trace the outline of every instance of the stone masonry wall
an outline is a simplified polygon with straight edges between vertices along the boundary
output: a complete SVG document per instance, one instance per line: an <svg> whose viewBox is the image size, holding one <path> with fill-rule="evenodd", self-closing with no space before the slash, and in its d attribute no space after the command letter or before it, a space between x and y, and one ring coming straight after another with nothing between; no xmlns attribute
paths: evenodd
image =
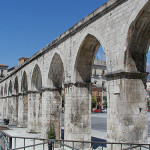
<svg viewBox="0 0 150 150"><path fill-rule="evenodd" d="M45 101L50 101L48 96L44 92L48 88L50 88L48 74L49 76L51 63L55 54L59 55L63 65L64 71L64 84L76 84L76 66L80 47L87 35L93 35L102 46L105 53L107 70L108 74L114 74L117 72L130 72L125 66L124 62L125 54L127 47L127 40L129 29L132 23L136 18L144 6L148 4L148 0L109 0L106 4L96 10L73 27L60 36L54 41L38 52L3 80L0 83L0 89L4 90L0 100L5 104L6 108L1 105L1 109L3 109L1 117L10 117L11 121L12 121L10 114L10 107L11 101L13 101L15 78L18 77L18 83L19 91L17 95L19 100L19 95L23 94L21 83L24 72L27 74L28 92L28 130L35 130L38 132L46 132L42 124L48 125L49 119L46 118L50 111L45 109L51 109L51 103ZM118 142L118 137L112 138L115 133L118 131L126 134L125 139L123 139L123 135L117 134L124 142L128 141L128 137L130 133L130 142L146 142L146 138L145 133L147 129L145 122L146 122L146 117L144 117L145 112L145 95L141 92L144 88L145 81L142 82L138 79L133 80L129 78L127 80L118 78L108 82L108 101L111 103L108 111L108 137L110 141ZM42 88L33 91L33 75L35 66L38 66L41 73ZM81 119L79 123L86 127L88 129L88 133L84 135L83 139L90 140L90 117L87 117L87 120ZM70 122L75 125L71 132L66 129L65 134L65 138L68 140L76 139L76 122ZM83 95L81 92L79 96L70 95L70 99L74 99L74 101L70 101L68 97L68 104L66 104L66 113L69 108L67 105L71 105L75 107L74 103L77 103ZM85 110L89 106L88 102L90 98L90 92L86 89L86 97L83 101L83 106L85 104L84 113L89 110ZM8 89L10 81L12 82L12 94L8 96ZM36 117L31 109L35 108L35 101L37 100L36 104L38 107ZM132 120L137 119L139 123L142 117L144 118L144 126ZM126 125L128 128L128 122L130 119L132 123L130 127L126 132ZM111 82L121 82L120 86L113 84L111 86ZM35 92L43 93L40 98L39 94L35 99ZM135 131L139 130L137 138L135 140ZM23 108L24 103L18 102L21 108ZM120 110L123 104L124 104L126 110ZM22 110L18 108L18 112L23 116ZM117 125L114 125L113 120L119 121ZM112 93L111 91L120 91L119 94ZM69 121L71 121L71 115L69 118L69 111L67 115ZM85 130L80 129L80 133L84 134ZM131 93L137 94L139 98L133 96ZM124 122L121 122L120 118L124 118ZM131 116L129 116L126 111L129 111ZM36 118L35 123L31 120ZM79 112L83 111L78 107ZM117 107L118 112L114 112ZM79 87L73 87L77 90ZM129 95L125 91L129 91ZM42 119L42 123L38 120ZM135 86L134 82L138 83ZM37 116L39 113L40 119ZM125 119L129 117L129 120ZM118 130L116 132L114 128Z"/></svg>

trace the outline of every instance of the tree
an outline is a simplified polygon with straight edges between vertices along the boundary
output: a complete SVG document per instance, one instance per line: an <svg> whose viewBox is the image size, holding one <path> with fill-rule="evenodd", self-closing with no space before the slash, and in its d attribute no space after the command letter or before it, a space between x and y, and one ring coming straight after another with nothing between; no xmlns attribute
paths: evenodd
<svg viewBox="0 0 150 150"><path fill-rule="evenodd" d="M97 103L97 101L95 97L93 96L92 95L91 104L92 108L95 108Z"/></svg>

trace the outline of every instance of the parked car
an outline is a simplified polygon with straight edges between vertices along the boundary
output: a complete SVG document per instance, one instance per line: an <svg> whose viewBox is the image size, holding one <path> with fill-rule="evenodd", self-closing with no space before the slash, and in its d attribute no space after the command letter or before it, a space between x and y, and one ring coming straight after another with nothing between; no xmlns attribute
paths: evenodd
<svg viewBox="0 0 150 150"><path fill-rule="evenodd" d="M93 112L97 113L101 112L101 109L95 109L97 110L93 110Z"/></svg>
<svg viewBox="0 0 150 150"><path fill-rule="evenodd" d="M107 109L101 109L101 111L99 112L103 113L107 113Z"/></svg>

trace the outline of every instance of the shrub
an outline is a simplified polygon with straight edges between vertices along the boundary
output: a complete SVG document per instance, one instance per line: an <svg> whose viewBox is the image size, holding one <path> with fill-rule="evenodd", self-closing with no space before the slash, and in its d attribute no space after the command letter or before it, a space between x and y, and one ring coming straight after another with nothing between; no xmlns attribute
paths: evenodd
<svg viewBox="0 0 150 150"><path fill-rule="evenodd" d="M92 95L91 104L92 108L95 108L97 103L97 101L95 97L93 96Z"/></svg>
<svg viewBox="0 0 150 150"><path fill-rule="evenodd" d="M48 139L56 139L56 136L55 127L53 123L50 123L50 129L47 133Z"/></svg>

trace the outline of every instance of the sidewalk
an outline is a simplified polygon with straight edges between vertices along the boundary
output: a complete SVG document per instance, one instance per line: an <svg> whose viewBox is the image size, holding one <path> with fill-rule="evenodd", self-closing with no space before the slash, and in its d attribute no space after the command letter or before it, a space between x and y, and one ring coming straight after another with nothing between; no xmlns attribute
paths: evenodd
<svg viewBox="0 0 150 150"><path fill-rule="evenodd" d="M4 130L4 132L12 136L22 137L35 138L45 138L40 134L27 133L27 128L17 128L12 126L12 127L13 128L9 127L10 130ZM94 130L91 131L92 141L102 142L106 142L107 137L107 133L102 131ZM12 140L13 146L14 149L15 144L16 143L16 147L23 147L24 145L24 139L16 139L16 142L15 141L15 139ZM33 145L34 144L34 140L30 139L27 139L25 142L25 146ZM35 150L41 150L43 149L43 145L40 145L35 147ZM40 140L35 140L35 144L43 143L43 139L42 141ZM46 150L48 150L48 145L46 144L45 143L44 148ZM25 148L28 150L33 150L33 147L29 147L31 148ZM102 148L98 146L96 150L100 150ZM150 144L150 137L148 137L148 141ZM63 131L63 128L62 129Z"/></svg>
<svg viewBox="0 0 150 150"><path fill-rule="evenodd" d="M42 139L42 135L40 134L35 134L27 133L27 128L9 128L9 130L4 130L4 132L12 136L19 137L34 138L40 138ZM24 145L24 143L25 141L25 146L28 146L41 143L45 142L43 140L39 140L27 139L24 141L25 140L22 138L13 138L12 141L12 149L13 147L14 149L16 144L16 148L23 147ZM35 147L35 150L41 150L43 149L43 145L39 145ZM48 145L46 144L45 143L44 148L46 150L48 150ZM26 150L33 150L33 147L28 147L30 148L26 148Z"/></svg>
<svg viewBox="0 0 150 150"><path fill-rule="evenodd" d="M9 130L4 130L4 132L12 136L21 137L36 138L44 138L41 134L37 134L27 133L27 128L16 128L12 127L14 128L9 128ZM97 141L106 142L104 141L106 138L106 133L104 132L99 131L95 130L92 130L91 136L92 134L92 140ZM15 143L15 140L14 138L12 141L13 145L12 145L14 149L15 144L16 143L16 148L19 147L23 147L24 145L24 139L19 139L17 138ZM27 139L25 142L25 146L28 146L34 144L34 140L30 139ZM38 145L40 146L36 146L35 150L41 150L43 149L43 145ZM44 142L40 140L35 140L35 144L38 144ZM48 146L46 143L44 146L45 150L48 150ZM25 148L28 150L33 150L33 146L31 149L31 147L29 148Z"/></svg>

